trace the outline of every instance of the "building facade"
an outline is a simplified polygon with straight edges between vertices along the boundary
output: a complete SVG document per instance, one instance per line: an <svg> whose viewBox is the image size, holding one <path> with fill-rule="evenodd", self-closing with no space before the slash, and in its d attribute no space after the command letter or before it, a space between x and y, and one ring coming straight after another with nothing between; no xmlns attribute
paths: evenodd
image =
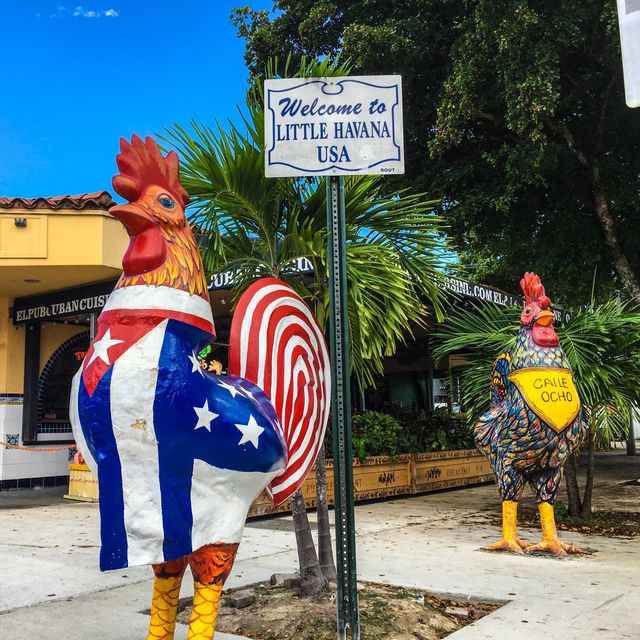
<svg viewBox="0 0 640 640"><path fill-rule="evenodd" d="M95 320L121 271L122 256L128 244L128 237L121 224L107 213L113 199L108 192L50 198L0 198L0 440L6 446L0 446L0 489L66 484L68 474L69 444L73 444L69 415L69 392L71 379L88 347Z"/></svg>

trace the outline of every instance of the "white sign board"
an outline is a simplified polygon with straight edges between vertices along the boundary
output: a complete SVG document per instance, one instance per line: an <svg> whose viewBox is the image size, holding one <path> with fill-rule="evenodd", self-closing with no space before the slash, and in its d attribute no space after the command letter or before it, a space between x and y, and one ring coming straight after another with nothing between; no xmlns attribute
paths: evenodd
<svg viewBox="0 0 640 640"><path fill-rule="evenodd" d="M264 89L265 135L265 173L268 177L369 174L404 174L404 160L401 77L396 75L384 76L279 79L265 81Z"/></svg>
<svg viewBox="0 0 640 640"><path fill-rule="evenodd" d="M624 76L626 100L628 107L640 107L640 0L617 0Z"/></svg>

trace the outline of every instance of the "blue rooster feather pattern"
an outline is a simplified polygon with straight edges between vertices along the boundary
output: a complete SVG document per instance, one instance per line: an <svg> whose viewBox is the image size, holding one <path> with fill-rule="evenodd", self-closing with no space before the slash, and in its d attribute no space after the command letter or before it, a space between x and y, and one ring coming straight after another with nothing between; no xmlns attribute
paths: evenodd
<svg viewBox="0 0 640 640"><path fill-rule="evenodd" d="M559 433L543 421L531 408L516 385L508 378L509 374L522 369L540 367L572 370L561 346L540 346L534 341L530 327L522 327L514 347L496 358L491 377L491 407L474 426L474 438L476 446L487 456L494 472L502 500L518 501L528 481L540 502L554 503L562 476L564 464L571 453L579 447L586 433L581 410L569 425Z"/></svg>

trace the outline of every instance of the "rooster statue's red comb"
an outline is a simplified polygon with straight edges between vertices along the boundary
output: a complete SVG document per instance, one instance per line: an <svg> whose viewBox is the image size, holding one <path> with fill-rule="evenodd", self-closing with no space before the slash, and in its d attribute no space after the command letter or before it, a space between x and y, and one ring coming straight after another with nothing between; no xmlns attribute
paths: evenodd
<svg viewBox="0 0 640 640"><path fill-rule="evenodd" d="M170 151L167 156L163 156L157 144L153 138L149 137L144 141L138 136L133 134L131 144L124 138L120 139L121 152L115 157L120 173L112 178L113 189L121 196L131 202L139 198L149 185L156 185L165 189L179 202L184 206L188 205L189 197L186 191L181 185L179 179L179 160L177 155L174 151Z"/></svg>
<svg viewBox="0 0 640 640"><path fill-rule="evenodd" d="M541 309L548 309L550 306L550 299L545 293L545 289L538 275L533 272L526 272L520 282L521 289L525 298L525 303L529 304L533 302L537 303Z"/></svg>

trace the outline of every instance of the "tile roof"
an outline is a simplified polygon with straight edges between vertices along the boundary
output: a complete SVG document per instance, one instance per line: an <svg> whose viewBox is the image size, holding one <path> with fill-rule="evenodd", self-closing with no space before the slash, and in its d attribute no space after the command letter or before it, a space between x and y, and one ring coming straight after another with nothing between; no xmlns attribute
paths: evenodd
<svg viewBox="0 0 640 640"><path fill-rule="evenodd" d="M106 191L97 192L77 195L67 195L52 197L24 198L18 197L0 197L0 209L40 209L55 210L64 209L87 210L102 210L110 208L114 203L111 194Z"/></svg>

